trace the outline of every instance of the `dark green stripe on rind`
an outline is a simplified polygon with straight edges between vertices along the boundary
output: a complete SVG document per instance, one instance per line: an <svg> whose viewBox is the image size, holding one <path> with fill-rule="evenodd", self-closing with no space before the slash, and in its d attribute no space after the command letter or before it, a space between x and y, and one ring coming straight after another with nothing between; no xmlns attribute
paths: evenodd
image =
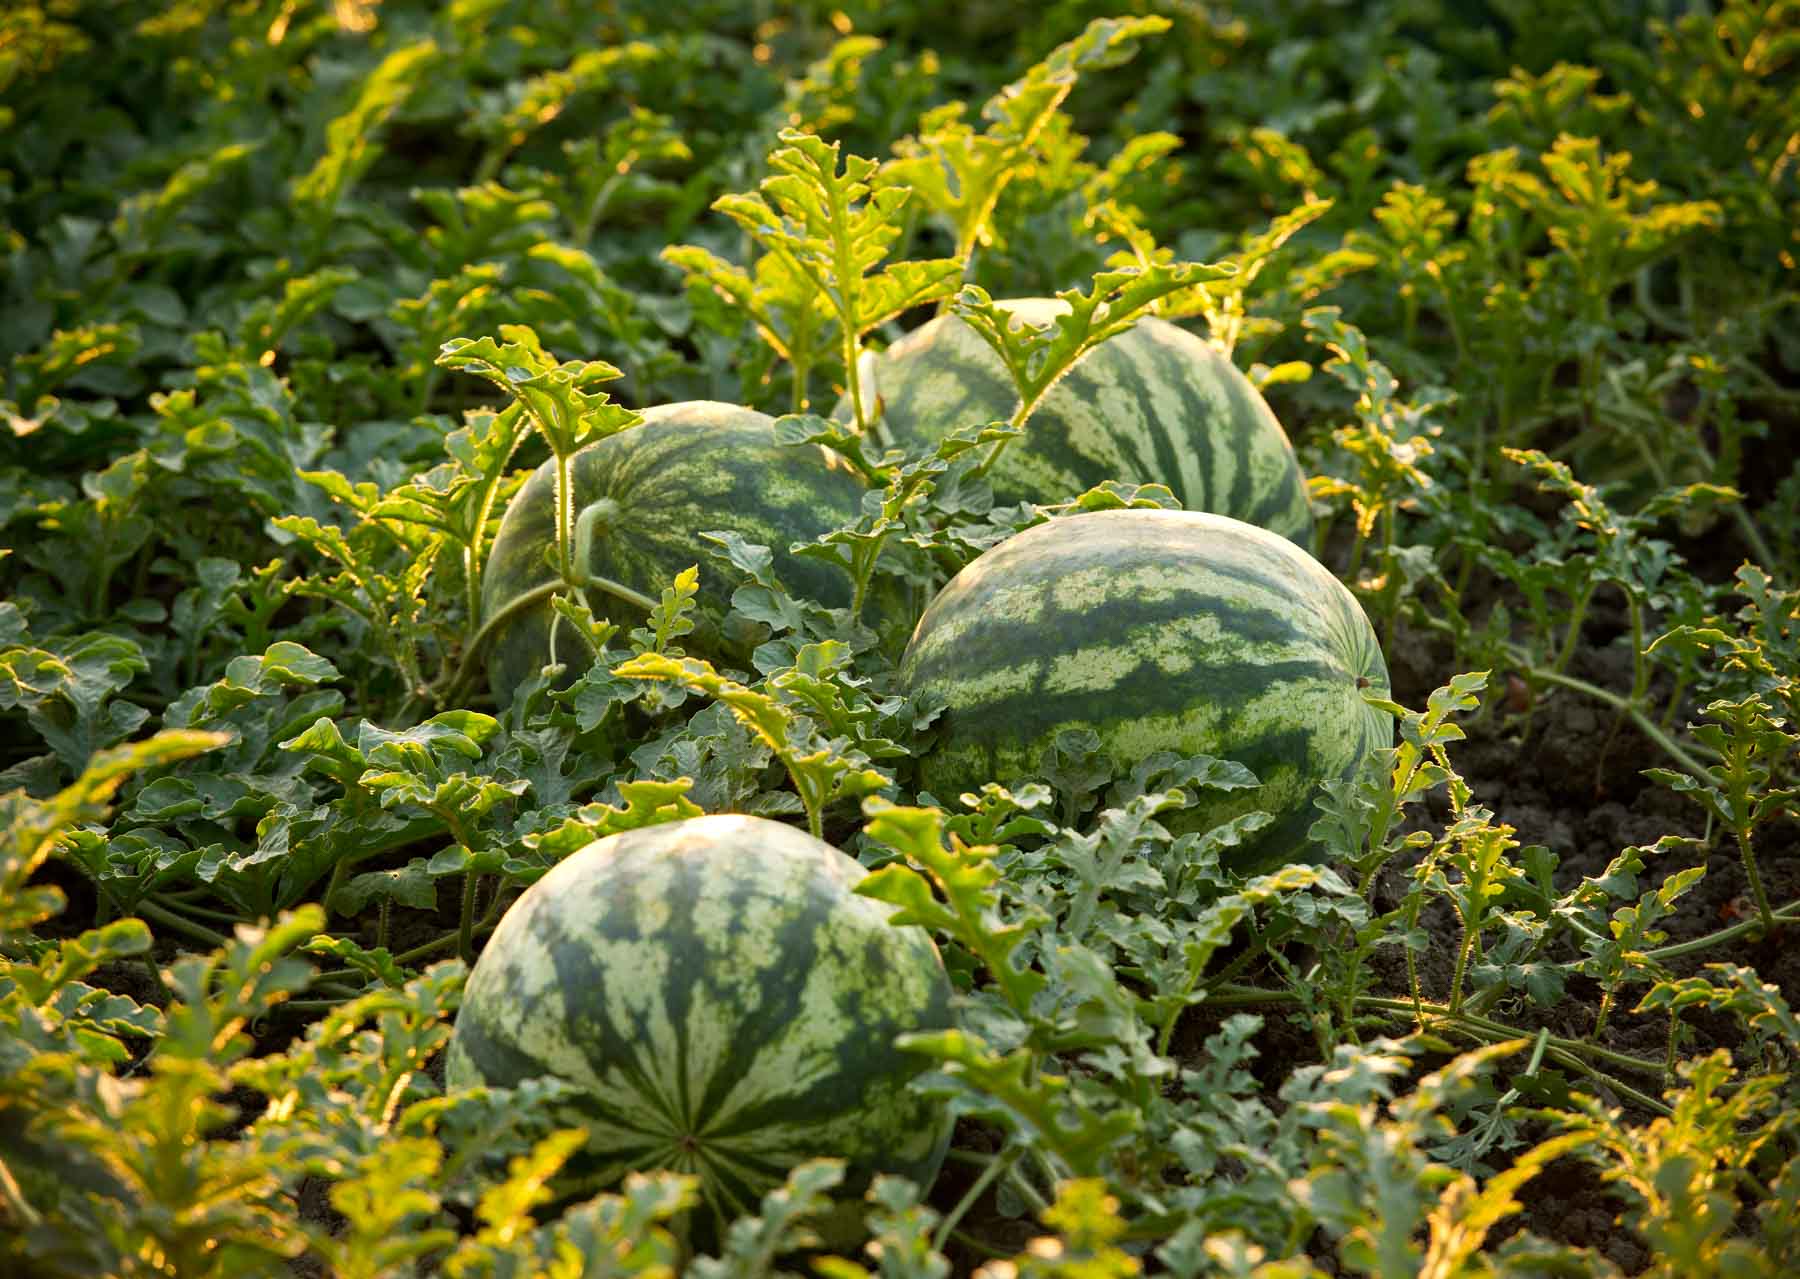
<svg viewBox="0 0 1800 1279"><path fill-rule="evenodd" d="M855 519L865 487L844 460L821 448L781 446L774 442L771 418L744 407L702 401L646 409L643 424L580 450L573 460L575 514L604 497L617 504L617 514L601 530L586 568L591 575L612 580L653 599L687 566L699 565L704 628L692 640L695 650L742 657L715 629L739 580L710 555L698 533L726 529L775 551L774 572L795 594L838 608L849 604L852 590L848 575L828 563L792 556L787 549ZM554 467L546 462L526 483L508 506L483 575L483 617L491 617L512 599L555 578L544 551L554 545ZM500 701L551 657L550 610L542 605L510 622L489 648L489 681ZM643 623L642 613L597 589L587 595L596 613L627 627ZM586 656L571 636L556 653L559 660Z"/></svg>
<svg viewBox="0 0 1800 1279"><path fill-rule="evenodd" d="M856 1178L887 1170L930 1182L947 1142L947 1127L936 1107L907 1089L921 1062L893 1047L896 1035L949 1026L949 987L934 947L924 932L890 927L887 907L849 892L863 872L855 861L791 828L754 818L720 816L649 828L604 840L561 863L509 910L470 977L449 1060L450 1081L511 1083L536 1074L552 1074L583 1087L580 1115L589 1128L586 1169L603 1182L634 1168L667 1167L702 1173L717 1204L750 1203L807 1156L846 1157Z"/></svg>
<svg viewBox="0 0 1800 1279"><path fill-rule="evenodd" d="M1318 782L1348 775L1371 748L1391 742L1391 722L1364 702L1359 679L1385 696L1388 676L1372 631L1354 598L1309 555L1267 532L1229 519L1195 513L1128 511L1067 517L1030 529L986 552L954 579L925 611L902 662L901 683L909 693L946 701L935 740L920 762L920 785L945 803L989 780L1011 782L1035 774L1044 752L1063 729L1090 728L1122 768L1162 749L1235 758L1256 772L1262 783L1254 792L1204 798L1176 824L1180 829L1209 827L1254 807L1269 810L1277 820L1241 853L1245 869L1304 856Z"/></svg>
<svg viewBox="0 0 1800 1279"><path fill-rule="evenodd" d="M1186 508L1234 516L1305 545L1312 528L1304 480L1287 437L1259 393L1227 359L1198 337L1162 320L1147 318L1087 354L1046 396L1027 425L1025 438L1011 441L991 475L997 495L1004 501L1058 502L1107 479L1168 484ZM1009 418L1017 399L1000 360L963 321L949 316L931 321L896 343L876 364L876 379L883 406L881 429L895 442L915 452L931 448L950 428ZM1016 315L1033 324L1046 324L1062 305L1047 299L1021 299L1004 304Z"/></svg>

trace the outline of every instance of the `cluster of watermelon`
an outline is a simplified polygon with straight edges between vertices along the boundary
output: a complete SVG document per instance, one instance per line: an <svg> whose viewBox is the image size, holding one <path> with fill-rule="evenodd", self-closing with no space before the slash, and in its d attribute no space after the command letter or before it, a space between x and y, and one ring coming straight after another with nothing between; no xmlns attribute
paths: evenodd
<svg viewBox="0 0 1800 1279"><path fill-rule="evenodd" d="M1165 483L1189 510L1116 510L1058 517L1006 540L968 564L918 617L898 672L902 692L945 707L917 764L920 789L939 800L1028 776L1061 730L1092 729L1113 761L1127 767L1160 750L1237 759L1262 783L1183 810L1181 829L1206 829L1253 807L1272 816L1234 855L1245 872L1308 857L1311 804L1321 782L1349 775L1370 751L1391 741L1391 722L1364 695L1387 696L1386 665L1356 599L1302 547L1312 532L1303 479L1287 437L1251 383L1208 345L1174 325L1149 318L1093 350L1054 388L988 476L1002 500L1058 503L1108 479ZM567 859L523 895L502 921L472 973L449 1057L450 1082L510 1084L546 1073L576 1084L589 1173L603 1183L632 1168L665 1167L698 1173L711 1214L702 1234L744 1212L798 1160L820 1153L847 1158L854 1178L895 1171L929 1183L948 1146L947 1119L908 1087L918 1065L893 1046L899 1033L949 1025L949 990L937 949L919 930L890 928L888 908L852 893L862 867L840 851L778 822L719 815L614 835ZM642 424L582 450L572 468L585 572L628 589L590 599L596 612L629 622L629 594L652 595L702 554L699 533L727 528L774 550L776 575L798 592L834 608L849 604L849 579L788 549L855 520L864 490L853 469L823 447L779 445L770 418L739 406L699 403L649 409ZM875 362L883 441L925 453L956 426L1008 418L1015 396L999 358L958 318L946 315L919 328ZM482 595L487 617L514 609L490 651L490 680L500 701L557 654L554 614L514 604L556 578L545 548L553 539L554 473L548 464L521 489L502 521ZM696 651L741 658L756 636L733 631L727 602L737 583L722 572L702 581ZM1053 302L1012 303L1021 322L1044 322Z"/></svg>

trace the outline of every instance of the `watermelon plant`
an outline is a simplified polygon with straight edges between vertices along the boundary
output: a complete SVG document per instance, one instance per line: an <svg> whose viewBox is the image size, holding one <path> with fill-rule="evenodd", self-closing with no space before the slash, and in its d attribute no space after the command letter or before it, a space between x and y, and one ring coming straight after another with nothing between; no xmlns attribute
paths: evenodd
<svg viewBox="0 0 1800 1279"><path fill-rule="evenodd" d="M590 655L578 630L562 622L549 601L558 590L577 591L596 617L638 624L657 607L657 593L679 573L705 556L704 532L730 533L774 551L774 574L803 596L841 609L850 603L851 581L828 563L793 556L789 549L855 518L864 486L843 460L817 445L784 446L775 441L772 418L741 406L703 401L655 406L642 412L642 424L586 446L569 459L572 569L566 579L556 565L557 469L555 458L539 467L508 505L487 562L481 596L489 678L496 699L505 704L518 684L551 660L584 665ZM698 631L690 640L699 650L742 657L764 636L742 622L723 631L731 591L743 578L709 565L697 586Z"/></svg>
<svg viewBox="0 0 1800 1279"><path fill-rule="evenodd" d="M866 872L854 859L790 826L756 817L719 814L610 835L568 856L524 894L505 915L472 972L446 1060L452 1087L483 1083L511 1087L546 1075L574 1084L571 1115L588 1133L577 1180L591 1190L612 1187L628 1172L661 1169L696 1174L707 1209L704 1238L710 1240L807 1158L828 1155L845 1160L854 1186L865 1187L878 1172L904 1175L928 1187L943 1159L949 1137L948 1112L908 1087L924 1062L896 1047L897 1035L948 1028L950 987L936 949L924 931L889 926L890 908L852 892Z"/></svg>
<svg viewBox="0 0 1800 1279"><path fill-rule="evenodd" d="M542 1275L945 1279L945 1275L1671 1279L1800 1275L1800 964L1800 553L1798 0L1003 5L946 0L581 5L530 0L8 0L0 5L0 1276L255 1279ZM816 916L865 920L880 963L814 964L775 1001L913 974L932 1013L804 1074L787 1055L876 1025L871 1012L755 1016L729 1047L705 1133L639 1103L705 1054L651 1022L629 1047L676 1065L601 1076L569 1004L618 984L565 982L514 906L572 936L633 911L653 932L603 945L645 957L670 935L700 988L747 1008ZM1319 523L1259 531L1254 567L1158 534L1141 564L992 568L1120 521L1190 529L1294 489ZM727 813L804 857L605 858L645 872L610 896L559 891L598 840L644 847ZM758 429L690 465L656 406L700 403ZM759 503L824 449L843 484L791 529ZM918 602L949 583L935 694L898 663ZM1292 440L1297 473L1219 453L1235 421L1276 440L1236 366ZM923 347L954 367L944 427L904 427ZM520 1030L571 1059L489 1076L474 1041ZM531 546L495 537L545 457ZM1379 634L1393 695L1343 657L1368 646L1347 591ZM630 462L594 500L578 493L587 448ZM481 684L514 643L524 649L496 707ZM834 1119L807 1089L873 1087ZM1281 602L1244 608L1250 579L1282 584Z"/></svg>
<svg viewBox="0 0 1800 1279"><path fill-rule="evenodd" d="M1066 516L1029 528L972 560L927 606L901 660L899 682L923 708L943 708L934 736L918 760L920 786L945 803L990 781L1010 782L1032 776L1063 733L1091 731L1115 766L1129 770L1161 751L1228 759L1249 767L1261 783L1252 791L1201 799L1177 825L1201 831L1258 809L1272 819L1244 838L1233 858L1245 870L1310 858L1308 833L1320 784L1351 778L1375 750L1392 742L1391 716L1372 701L1389 697L1387 668L1372 628L1354 597L1310 555L1266 530L1224 516L1162 510L1115 510Z"/></svg>
<svg viewBox="0 0 1800 1279"><path fill-rule="evenodd" d="M1306 546L1313 530L1305 482L1291 443L1261 394L1231 361L1199 337L1152 314L1086 352L1038 400L1022 437L1006 441L986 471L998 499L1056 503L1108 480L1166 485L1186 509L1222 514L1266 528ZM1000 354L960 315L940 315L898 340L871 363L880 413L874 428L883 440L913 453L930 450L957 426L1007 420L1018 406L1018 391ZM1049 330L1070 308L1058 298L996 300L1014 326Z"/></svg>

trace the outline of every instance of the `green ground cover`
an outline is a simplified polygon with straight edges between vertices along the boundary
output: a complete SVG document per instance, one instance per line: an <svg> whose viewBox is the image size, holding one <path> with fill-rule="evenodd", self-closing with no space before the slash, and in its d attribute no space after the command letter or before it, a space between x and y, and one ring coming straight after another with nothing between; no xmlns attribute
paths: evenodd
<svg viewBox="0 0 1800 1279"><path fill-rule="evenodd" d="M1790 0L1425 0L1093 3L470 0L33 0L0 10L0 1273L31 1276L536 1274L1209 1276L1790 1275L1800 1270L1800 821L1800 5ZM1309 549L1358 599L1386 653L1396 744L1317 797L1316 860L1250 878L1229 869L1244 822L1186 830L1182 810L1248 781L1226 758L1163 756L1123 767L1077 733L969 803L918 793L936 708L897 696L900 651L924 601L980 553L1026 528L1086 511L1174 504L1141 474L1038 505L994 500L986 465L1081 354L1150 313L1206 339L1259 387L1295 445L1316 521ZM909 1041L955 1132L940 1176L846 1187L827 1150L695 1255L692 1180L665 1170L579 1188L563 1084L446 1089L442 1064L468 968L518 893L594 838L702 813L754 813L811 830L876 872L866 887L933 934L955 987L957 1029ZM635 424L637 409L704 398L769 413L785 445L833 448L868 490L861 515L798 552L844 576L837 608L791 591L742 535L696 539L688 570L639 592L583 579L573 510L548 548L562 668L491 695L481 587L502 511L533 469ZM917 453L884 452L876 355L939 313L985 328L1014 373L1016 410ZM1063 328L1009 332L992 300L1062 294L1073 308Z"/></svg>

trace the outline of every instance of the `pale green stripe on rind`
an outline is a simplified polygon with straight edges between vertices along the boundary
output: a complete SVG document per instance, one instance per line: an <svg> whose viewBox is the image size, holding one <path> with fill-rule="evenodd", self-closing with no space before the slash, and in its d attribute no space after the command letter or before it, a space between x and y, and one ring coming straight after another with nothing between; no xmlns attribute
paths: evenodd
<svg viewBox="0 0 1800 1279"><path fill-rule="evenodd" d="M589 1170L605 1181L646 1166L701 1172L721 1210L752 1203L796 1162L822 1153L845 1157L863 1178L880 1169L929 1180L942 1156L948 1130L930 1103L906 1090L921 1062L892 1047L900 1032L948 1026L948 985L934 947L924 932L888 925L889 908L848 891L864 872L855 861L787 826L752 818L718 816L634 831L590 847L556 867L509 911L470 978L450 1062L452 1083L551 1073L583 1087Z"/></svg>
<svg viewBox="0 0 1800 1279"><path fill-rule="evenodd" d="M1386 669L1368 621L1350 593L1305 552L1265 532L1226 518L1195 513L1129 511L1068 517L1029 529L974 560L928 607L906 652L900 680L911 695L947 701L937 740L920 761L920 785L944 802L989 780L1009 782L1035 774L1044 751L1061 729L1092 728L1115 761L1132 762L1158 750L1236 758L1257 773L1262 783L1254 792L1204 799L1177 827L1207 827L1255 807L1278 817L1243 860L1259 864L1304 854L1318 781L1347 775L1368 751L1391 742L1391 722L1365 703L1360 679L1381 696L1387 693Z"/></svg>
<svg viewBox="0 0 1800 1279"><path fill-rule="evenodd" d="M1231 515L1304 544L1312 531L1303 475L1281 425L1246 377L1209 344L1178 326L1150 317L1089 352L1048 394L1027 424L1025 437L1009 443L992 475L997 495L1005 500L1060 501L1107 479L1166 483L1188 509ZM883 407L880 430L913 452L930 448L951 427L1009 418L1017 398L998 358L963 320L947 316L929 322L895 344L876 364L876 383ZM1046 298L1006 302L1012 313L1033 324L1046 324L1063 304Z"/></svg>

